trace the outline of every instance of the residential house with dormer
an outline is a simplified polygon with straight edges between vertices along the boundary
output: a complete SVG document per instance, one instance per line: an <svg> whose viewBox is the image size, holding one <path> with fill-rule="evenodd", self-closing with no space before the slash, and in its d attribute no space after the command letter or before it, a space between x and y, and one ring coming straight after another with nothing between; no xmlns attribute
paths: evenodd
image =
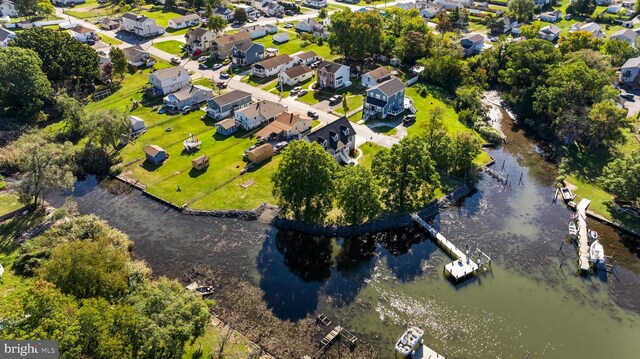
<svg viewBox="0 0 640 359"><path fill-rule="evenodd" d="M323 126L304 137L304 140L310 143L317 143L323 147L338 163L354 163L349 155L355 150L355 131L347 118L343 116L337 120Z"/></svg>
<svg viewBox="0 0 640 359"><path fill-rule="evenodd" d="M230 57L234 46L243 42L251 40L251 35L247 32L242 31L237 33L231 34L227 34L217 37L213 40L211 48L212 56L219 59L226 59Z"/></svg>
<svg viewBox="0 0 640 359"><path fill-rule="evenodd" d="M210 50L214 40L216 38L216 34L212 31L199 27L188 30L185 36L186 43L185 48L188 54L192 56L197 56Z"/></svg>
<svg viewBox="0 0 640 359"><path fill-rule="evenodd" d="M148 75L148 79L152 86L163 94L166 95L177 91L181 89L189 83L190 79L188 72L183 66L177 66L156 71Z"/></svg>
<svg viewBox="0 0 640 359"><path fill-rule="evenodd" d="M404 110L404 103L406 86L397 78L394 77L368 89L364 100L363 101L363 120L373 117L384 119L389 115L394 116L401 114Z"/></svg>

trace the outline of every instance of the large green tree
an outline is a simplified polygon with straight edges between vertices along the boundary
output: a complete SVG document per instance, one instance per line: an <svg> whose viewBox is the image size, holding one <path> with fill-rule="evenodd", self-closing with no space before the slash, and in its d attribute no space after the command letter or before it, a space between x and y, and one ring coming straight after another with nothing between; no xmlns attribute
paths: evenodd
<svg viewBox="0 0 640 359"><path fill-rule="evenodd" d="M328 41L332 53L360 60L366 57L380 52L382 42L384 38L382 18L378 12L354 12L347 9L334 13L331 17L330 35Z"/></svg>
<svg viewBox="0 0 640 359"><path fill-rule="evenodd" d="M32 117L39 112L47 99L52 95L53 91L50 83L45 74L41 68L43 64L34 51L29 49L7 47L0 49L0 111L12 115L22 116L27 119Z"/></svg>
<svg viewBox="0 0 640 359"><path fill-rule="evenodd" d="M373 176L370 170L361 166L356 166L352 167L347 167L342 170L336 186L336 199L338 207L341 209L344 221L349 224L358 224L367 220L371 220L376 218L380 211L380 189Z"/></svg>
<svg viewBox="0 0 640 359"><path fill-rule="evenodd" d="M595 37L591 32L587 31L577 31L571 32L569 34L561 36L559 40L559 47L560 51L564 54L577 51L584 49L591 49L596 51L600 48L601 44L601 40Z"/></svg>
<svg viewBox="0 0 640 359"><path fill-rule="evenodd" d="M66 87L69 93L74 93L85 90L99 76L99 58L94 49L74 39L68 33L53 30L42 27L39 27L18 33L14 40L9 45L34 50L42 61L42 69L52 84L58 88Z"/></svg>
<svg viewBox="0 0 640 359"><path fill-rule="evenodd" d="M116 150L120 145L122 140L128 136L130 132L130 123L128 119L128 114L113 108L96 111L91 115L95 128L92 134L97 141L99 143L104 147L110 147Z"/></svg>
<svg viewBox="0 0 640 359"><path fill-rule="evenodd" d="M638 56L639 54L638 50L627 42L625 41L620 41L613 39L604 41L602 48L602 52L606 55L610 62L612 66L618 67L623 65L628 59Z"/></svg>
<svg viewBox="0 0 640 359"><path fill-rule="evenodd" d="M63 93L56 96L54 101L55 103L56 109L65 125L63 129L70 140L75 141L79 140L82 137L90 130L90 128L85 110L82 104L74 98Z"/></svg>
<svg viewBox="0 0 640 359"><path fill-rule="evenodd" d="M431 158L425 140L417 136L404 138L400 143L395 145L389 150L382 150L375 155L372 164L372 171L380 183L382 190L381 200L388 211L403 212L415 209L428 203L434 197L434 190L440 187L440 178L436 171L434 162Z"/></svg>
<svg viewBox="0 0 640 359"><path fill-rule="evenodd" d="M594 148L600 145L608 147L612 147L618 144L624 143L626 139L624 130L629 128L630 122L626 115L628 110L619 108L612 100L605 100L594 105L589 112L589 129L588 133L589 147Z"/></svg>
<svg viewBox="0 0 640 359"><path fill-rule="evenodd" d="M517 20L521 22L526 22L531 20L534 14L535 5L533 0L509 0L507 5L509 14L516 17Z"/></svg>
<svg viewBox="0 0 640 359"><path fill-rule="evenodd" d="M124 76L128 68L128 64L127 60L126 55L122 49L114 47L112 47L109 53L109 57L112 64L112 75L118 75L121 81L124 79Z"/></svg>
<svg viewBox="0 0 640 359"><path fill-rule="evenodd" d="M223 31L226 28L227 24L227 20L226 20L222 17L217 15L213 15L208 18L207 28L212 31L216 33Z"/></svg>
<svg viewBox="0 0 640 359"><path fill-rule="evenodd" d="M446 37L434 42L434 46L429 50L430 54L426 59L420 60L417 63L425 68L420 74L420 76L427 81L438 85L449 90L453 90L462 83L468 73L468 67L462 56L461 52Z"/></svg>
<svg viewBox="0 0 640 359"><path fill-rule="evenodd" d="M292 141L282 155L282 159L272 178L273 184L273 193L283 214L291 216L295 219L313 223L322 223L331 208L334 195L334 181L338 167L336 161L317 143L308 143L304 141Z"/></svg>
<svg viewBox="0 0 640 359"><path fill-rule="evenodd" d="M604 188L616 196L616 200L623 201L637 202L640 201L640 149L633 152L616 158L605 167L601 179Z"/></svg>
<svg viewBox="0 0 640 359"><path fill-rule="evenodd" d="M247 22L248 18L248 16L245 9L240 7L239 7L235 9L234 14L234 21L236 21L240 23L243 23Z"/></svg>

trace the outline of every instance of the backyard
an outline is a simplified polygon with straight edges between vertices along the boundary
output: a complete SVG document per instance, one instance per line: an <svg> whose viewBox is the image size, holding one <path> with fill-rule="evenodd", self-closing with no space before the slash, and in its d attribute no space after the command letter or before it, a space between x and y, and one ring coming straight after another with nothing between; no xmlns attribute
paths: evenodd
<svg viewBox="0 0 640 359"><path fill-rule="evenodd" d="M152 45L160 50L161 50L170 54L176 55L180 55L183 51L182 46L184 46L184 43L177 40L168 40L170 41L156 42Z"/></svg>

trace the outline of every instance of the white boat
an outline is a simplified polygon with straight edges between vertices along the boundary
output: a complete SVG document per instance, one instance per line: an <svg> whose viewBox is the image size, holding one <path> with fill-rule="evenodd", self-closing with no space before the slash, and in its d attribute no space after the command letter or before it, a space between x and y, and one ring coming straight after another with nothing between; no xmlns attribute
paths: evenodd
<svg viewBox="0 0 640 359"><path fill-rule="evenodd" d="M593 230L589 230L589 238L594 241L598 239L598 234L597 232Z"/></svg>
<svg viewBox="0 0 640 359"><path fill-rule="evenodd" d="M183 141L184 150L187 152L191 152L197 150L201 145L203 143L192 135L194 134L190 134L188 138Z"/></svg>
<svg viewBox="0 0 640 359"><path fill-rule="evenodd" d="M605 262L605 256L603 247L599 241L595 240L590 246L589 253L589 257L591 261L595 264L601 264Z"/></svg>
<svg viewBox="0 0 640 359"><path fill-rule="evenodd" d="M569 235L574 236L576 236L578 233L578 229L575 222L574 221L570 221L568 227L569 231Z"/></svg>
<svg viewBox="0 0 640 359"><path fill-rule="evenodd" d="M412 355L417 348L422 344L422 339L424 334L423 330L415 326L411 326L406 330L402 336L398 341L395 346L396 352L405 357Z"/></svg>
<svg viewBox="0 0 640 359"><path fill-rule="evenodd" d="M561 191L562 196L565 201L572 201L575 196L571 191L570 189L565 187L566 188L562 188Z"/></svg>

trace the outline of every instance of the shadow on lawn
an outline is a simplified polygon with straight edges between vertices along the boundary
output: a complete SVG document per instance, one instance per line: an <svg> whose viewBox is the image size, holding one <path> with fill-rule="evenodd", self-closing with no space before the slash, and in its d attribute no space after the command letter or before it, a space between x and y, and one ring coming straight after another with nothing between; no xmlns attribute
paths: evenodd
<svg viewBox="0 0 640 359"><path fill-rule="evenodd" d="M585 180L587 182L592 182L602 175L603 168L610 162L612 155L608 150L603 148L591 149L578 144L570 147L567 156L570 172L576 174L581 180Z"/></svg>
<svg viewBox="0 0 640 359"><path fill-rule="evenodd" d="M207 172L209 165L201 170L198 170L192 167L189 173L190 178L196 178Z"/></svg>
<svg viewBox="0 0 640 359"><path fill-rule="evenodd" d="M149 161L150 160L145 160L141 165L143 169L152 172L156 170L162 166L162 162L161 164L155 164Z"/></svg>

